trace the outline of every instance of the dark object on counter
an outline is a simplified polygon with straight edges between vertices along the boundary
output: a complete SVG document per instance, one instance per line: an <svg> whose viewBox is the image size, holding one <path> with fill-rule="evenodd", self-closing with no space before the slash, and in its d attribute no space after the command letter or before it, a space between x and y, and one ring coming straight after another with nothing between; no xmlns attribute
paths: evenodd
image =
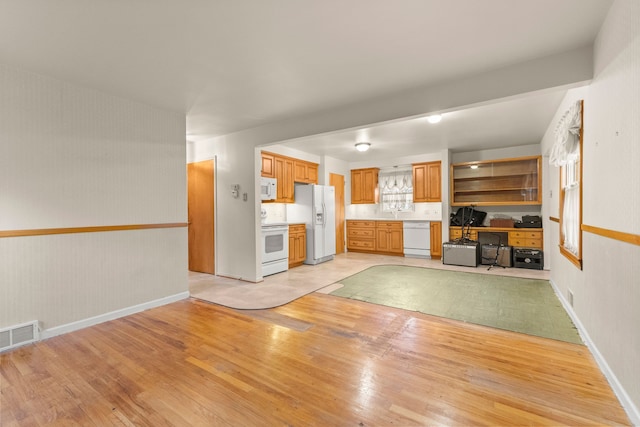
<svg viewBox="0 0 640 427"><path fill-rule="evenodd" d="M543 270L543 251L539 250L519 248L515 248L513 255L513 259L514 267L532 269Z"/></svg>
<svg viewBox="0 0 640 427"><path fill-rule="evenodd" d="M450 226L467 226L478 227L482 225L487 214L486 212L476 210L472 207L463 207L459 208L455 214L452 213L450 217Z"/></svg>
<svg viewBox="0 0 640 427"><path fill-rule="evenodd" d="M526 215L522 217L522 221L521 222L517 222L514 224L515 228L542 228L542 221L541 216L530 216Z"/></svg>

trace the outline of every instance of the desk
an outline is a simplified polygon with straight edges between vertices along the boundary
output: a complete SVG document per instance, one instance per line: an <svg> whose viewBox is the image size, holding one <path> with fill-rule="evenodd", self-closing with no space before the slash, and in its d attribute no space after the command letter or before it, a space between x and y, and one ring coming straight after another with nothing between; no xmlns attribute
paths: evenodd
<svg viewBox="0 0 640 427"><path fill-rule="evenodd" d="M543 228L515 228L493 227L472 227L469 229L465 228L466 233L468 229L470 233L469 239L479 241L482 243L496 243L496 235L507 237L505 242L504 237L501 243L508 243L509 246L528 248L543 249ZM451 241L462 237L462 232L461 227L450 227L449 233Z"/></svg>

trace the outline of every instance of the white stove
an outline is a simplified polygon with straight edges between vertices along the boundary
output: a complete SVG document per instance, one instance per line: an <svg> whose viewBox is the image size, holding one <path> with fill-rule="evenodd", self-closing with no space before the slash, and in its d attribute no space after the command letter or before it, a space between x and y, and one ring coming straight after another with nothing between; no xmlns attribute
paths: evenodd
<svg viewBox="0 0 640 427"><path fill-rule="evenodd" d="M288 247L289 239L288 234L289 226L285 223L270 223L266 224L262 224L261 230L262 238L262 277L288 270L288 256L289 258Z"/></svg>

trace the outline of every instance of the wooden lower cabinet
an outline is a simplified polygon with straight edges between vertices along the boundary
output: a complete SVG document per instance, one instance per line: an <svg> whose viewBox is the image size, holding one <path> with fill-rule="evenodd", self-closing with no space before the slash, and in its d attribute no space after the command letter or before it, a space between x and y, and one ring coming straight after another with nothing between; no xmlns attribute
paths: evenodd
<svg viewBox="0 0 640 427"><path fill-rule="evenodd" d="M290 268L299 266L303 264L306 258L306 228L305 224L293 224L289 226L289 259L288 263Z"/></svg>
<svg viewBox="0 0 640 427"><path fill-rule="evenodd" d="M347 220L347 250L354 252L377 253L382 254L403 256L403 229L401 221Z"/></svg>
<svg viewBox="0 0 640 427"><path fill-rule="evenodd" d="M376 248L375 221L347 220L347 250L354 252L375 252Z"/></svg>
<svg viewBox="0 0 640 427"><path fill-rule="evenodd" d="M376 221L376 252L397 255L403 255L403 225L401 221Z"/></svg>
<svg viewBox="0 0 640 427"><path fill-rule="evenodd" d="M519 229L519 231L509 231L508 236L509 246L530 248L543 249L543 231L531 231L523 229Z"/></svg>
<svg viewBox="0 0 640 427"><path fill-rule="evenodd" d="M442 223L438 221L430 221L430 251L431 259L441 259L442 255Z"/></svg>

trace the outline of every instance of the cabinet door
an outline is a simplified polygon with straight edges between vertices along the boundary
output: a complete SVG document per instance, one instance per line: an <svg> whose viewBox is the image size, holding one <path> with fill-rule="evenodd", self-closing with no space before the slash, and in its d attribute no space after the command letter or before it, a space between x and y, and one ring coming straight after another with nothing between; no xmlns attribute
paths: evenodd
<svg viewBox="0 0 640 427"><path fill-rule="evenodd" d="M351 203L356 204L363 203L363 196L362 192L363 184L363 172L359 170L351 171Z"/></svg>
<svg viewBox="0 0 640 427"><path fill-rule="evenodd" d="M308 165L307 166L307 174L308 182L313 184L317 184L318 182L318 166L314 164L310 164Z"/></svg>
<svg viewBox="0 0 640 427"><path fill-rule="evenodd" d="M261 176L264 177L275 178L275 171L274 156L263 152L261 155L262 159Z"/></svg>
<svg viewBox="0 0 640 427"><path fill-rule="evenodd" d="M436 222L432 221L430 224L430 251L432 259L440 259L442 255L442 227L441 222Z"/></svg>
<svg viewBox="0 0 640 427"><path fill-rule="evenodd" d="M427 195L427 169L426 164L417 164L413 166L413 199L414 203L426 201Z"/></svg>
<svg viewBox="0 0 640 427"><path fill-rule="evenodd" d="M395 253L403 253L403 229L393 229L388 232L389 246L389 251Z"/></svg>
<svg viewBox="0 0 640 427"><path fill-rule="evenodd" d="M376 229L376 251L385 252L390 252L389 239L389 231L386 229Z"/></svg>
<svg viewBox="0 0 640 427"><path fill-rule="evenodd" d="M426 163L426 178L427 182L426 199L427 202L437 202L441 201L441 162Z"/></svg>
<svg viewBox="0 0 640 427"><path fill-rule="evenodd" d="M378 181L378 177L377 170L370 169L364 171L362 188L363 198L363 202L372 204L377 203L377 199L376 195L378 194L377 187Z"/></svg>
<svg viewBox="0 0 640 427"><path fill-rule="evenodd" d="M289 233L289 254L288 261L289 267L290 267L296 263L298 259L298 255L296 249L296 242L297 238L296 234Z"/></svg>
<svg viewBox="0 0 640 427"><path fill-rule="evenodd" d="M296 182L300 182L307 183L308 181L308 167L306 163L301 161L296 161L294 165L295 170L294 177L294 181Z"/></svg>
<svg viewBox="0 0 640 427"><path fill-rule="evenodd" d="M413 198L413 202L437 202L441 201L441 161L416 164L413 165L413 187L414 191Z"/></svg>
<svg viewBox="0 0 640 427"><path fill-rule="evenodd" d="M283 203L294 203L294 167L293 160L276 156L274 161L275 165L275 176L277 180L277 197L276 202Z"/></svg>

